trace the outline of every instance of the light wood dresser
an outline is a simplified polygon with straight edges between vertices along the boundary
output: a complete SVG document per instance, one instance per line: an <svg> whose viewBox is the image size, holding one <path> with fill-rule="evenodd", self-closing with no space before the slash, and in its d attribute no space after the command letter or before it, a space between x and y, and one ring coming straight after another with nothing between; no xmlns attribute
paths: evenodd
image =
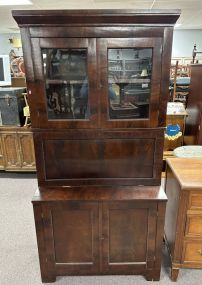
<svg viewBox="0 0 202 285"><path fill-rule="evenodd" d="M165 230L165 239L169 249L171 258L171 277L172 281L177 281L179 270L181 268L202 268L202 158L168 158L167 161L165 190L168 198L166 213Z"/></svg>

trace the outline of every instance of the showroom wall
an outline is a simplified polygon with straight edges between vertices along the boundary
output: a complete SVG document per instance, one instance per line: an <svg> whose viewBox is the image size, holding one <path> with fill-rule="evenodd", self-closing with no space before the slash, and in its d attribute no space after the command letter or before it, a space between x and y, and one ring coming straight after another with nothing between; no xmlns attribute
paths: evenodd
<svg viewBox="0 0 202 285"><path fill-rule="evenodd" d="M12 48L14 47L10 44L9 39L10 38L14 38L12 37L19 38L20 38L20 34L14 33L13 34L9 33L10 34L0 34L0 54L9 54L10 50L13 49L15 51L16 55L22 55L22 48L16 49L18 48Z"/></svg>
<svg viewBox="0 0 202 285"><path fill-rule="evenodd" d="M198 45L197 46L197 50L202 52L202 30L174 30L173 43L172 53L172 57L191 57L194 44ZM199 56L202 57L202 54Z"/></svg>
<svg viewBox="0 0 202 285"><path fill-rule="evenodd" d="M194 44L198 45L197 46L197 50L202 52L202 30L183 30L177 29L179 30L174 30L173 46L172 53L172 57L191 57ZM0 34L0 54L9 54L10 50L12 49L16 50L15 51L17 55L21 55L22 51L22 49L14 49L9 42L9 38L16 37L20 37L20 34Z"/></svg>

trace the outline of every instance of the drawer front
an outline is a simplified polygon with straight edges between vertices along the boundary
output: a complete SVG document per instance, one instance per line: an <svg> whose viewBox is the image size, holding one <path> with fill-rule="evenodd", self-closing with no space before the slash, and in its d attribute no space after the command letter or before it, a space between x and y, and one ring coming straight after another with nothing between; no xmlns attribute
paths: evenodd
<svg viewBox="0 0 202 285"><path fill-rule="evenodd" d="M187 217L186 230L186 236L202 236L202 214L201 216L191 215Z"/></svg>
<svg viewBox="0 0 202 285"><path fill-rule="evenodd" d="M183 261L185 263L192 263L196 262L201 264L201 268L202 266L202 241L185 241L184 244Z"/></svg>
<svg viewBox="0 0 202 285"><path fill-rule="evenodd" d="M194 193L196 192L190 193L189 204L189 209L192 210L202 210L202 191L201 189L201 193Z"/></svg>

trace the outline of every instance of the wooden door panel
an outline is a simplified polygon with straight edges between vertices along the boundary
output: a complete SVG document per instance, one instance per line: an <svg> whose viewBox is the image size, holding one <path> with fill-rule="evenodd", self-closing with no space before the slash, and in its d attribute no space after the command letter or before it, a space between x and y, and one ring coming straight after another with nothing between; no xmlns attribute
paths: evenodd
<svg viewBox="0 0 202 285"><path fill-rule="evenodd" d="M109 252L110 250L109 257L110 257L109 262L110 264L117 263L124 263L145 262L146 258L147 231L147 227L144 226L148 224L148 213L143 209L132 209L124 210L110 210L109 217Z"/></svg>
<svg viewBox="0 0 202 285"><path fill-rule="evenodd" d="M31 169L35 170L35 157L33 141L32 133L18 133L18 137L21 151L20 154L21 152L22 169Z"/></svg>
<svg viewBox="0 0 202 285"><path fill-rule="evenodd" d="M45 219L48 219L50 223L45 233L47 239L52 239L52 241L47 249L51 254L50 258L52 259L57 272L57 274L72 274L80 272L86 273L84 272L99 273L99 244L98 246L99 234L98 203L72 202L64 202L50 206L48 211L44 206Z"/></svg>
<svg viewBox="0 0 202 285"><path fill-rule="evenodd" d="M104 203L103 206L103 258L103 270L107 273L111 273L120 272L120 274L126 274L133 269L142 268L148 268L153 265L155 250L155 231L156 221L155 204L148 205L143 202L129 202L118 202Z"/></svg>
<svg viewBox="0 0 202 285"><path fill-rule="evenodd" d="M5 168L8 169L21 169L21 161L20 157L19 148L18 138L16 133L8 133L6 134L2 134L3 150L4 148L5 158Z"/></svg>

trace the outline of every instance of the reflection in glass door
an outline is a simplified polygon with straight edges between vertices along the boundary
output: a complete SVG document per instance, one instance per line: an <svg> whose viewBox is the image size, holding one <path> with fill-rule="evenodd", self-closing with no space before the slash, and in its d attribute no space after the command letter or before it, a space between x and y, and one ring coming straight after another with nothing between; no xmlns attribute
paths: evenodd
<svg viewBox="0 0 202 285"><path fill-rule="evenodd" d="M89 119L88 96L88 87L87 64L87 49L83 48L42 48L43 73L44 73L46 89L47 111L49 120L56 120L67 119L71 120L80 119Z"/></svg>
<svg viewBox="0 0 202 285"><path fill-rule="evenodd" d="M108 48L108 87L109 109L109 119L134 119L149 118L149 109L151 90L152 62L152 48Z"/></svg>

